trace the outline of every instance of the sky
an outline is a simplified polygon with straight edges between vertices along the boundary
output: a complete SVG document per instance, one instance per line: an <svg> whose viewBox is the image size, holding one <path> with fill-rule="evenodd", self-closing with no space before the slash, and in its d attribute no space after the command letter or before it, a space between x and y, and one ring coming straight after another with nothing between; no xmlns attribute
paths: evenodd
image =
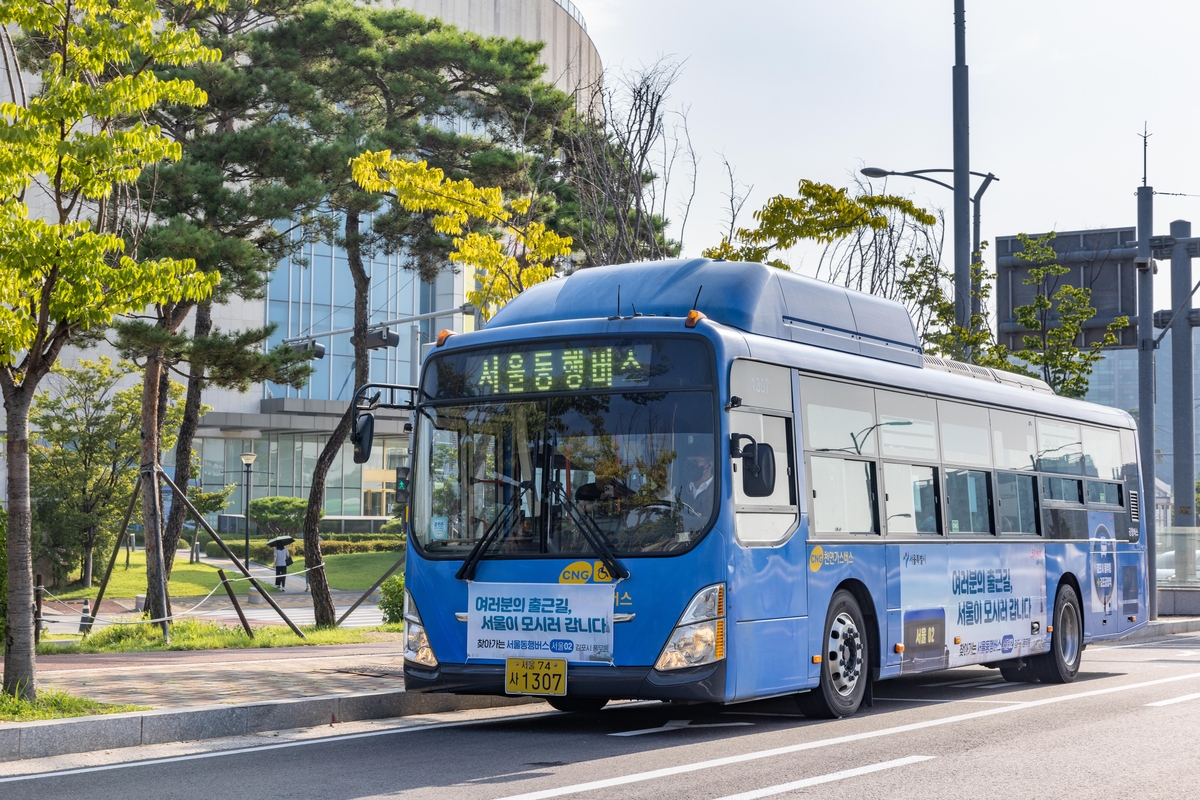
<svg viewBox="0 0 1200 800"><path fill-rule="evenodd" d="M954 57L953 0L823 0L575 0L607 69L632 69L668 55L686 63L672 95L675 105L689 107L689 127L700 161L697 192L686 230L684 254L693 256L722 238L726 182L720 154L735 167L738 180L754 187L746 206L747 213L778 193L794 194L801 178L849 187L853 172L865 164L899 171L952 167L951 74ZM1193 219L1200 234L1200 103L1192 93L1200 67L1200 3L1158 1L1060 0L967 1L967 61L970 72L971 169L997 175L982 201L982 237L993 242L995 236L1135 225L1135 189L1142 181L1142 124L1149 128L1149 182L1157 191L1187 193L1197 197L1155 196L1155 234L1165 234L1172 219ZM890 178L887 191L911 196L918 203L951 211L951 191L910 179ZM797 253L792 266L814 269L816 252ZM1157 283L1156 299L1169 300L1165 275Z"/></svg>

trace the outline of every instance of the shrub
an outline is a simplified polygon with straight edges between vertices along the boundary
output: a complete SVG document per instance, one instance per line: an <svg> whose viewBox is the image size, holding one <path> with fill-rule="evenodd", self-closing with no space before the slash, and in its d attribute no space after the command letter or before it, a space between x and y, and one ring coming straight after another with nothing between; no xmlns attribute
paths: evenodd
<svg viewBox="0 0 1200 800"><path fill-rule="evenodd" d="M321 549L324 556L360 553L393 551L402 549L402 544L397 538L385 539L377 538L354 542L337 540L331 541L322 537ZM274 548L268 546L263 542L255 542L252 538L250 548L250 560L262 563L272 563ZM211 542L204 547L206 556L212 558L224 557L216 542ZM244 548L244 544L227 541L227 544L240 558ZM295 558L302 556L302 544L299 540L289 548Z"/></svg>
<svg viewBox="0 0 1200 800"><path fill-rule="evenodd" d="M397 624L403 622L404 578L402 574L390 578L383 582L380 588L381 599L379 606L383 613L384 624Z"/></svg>

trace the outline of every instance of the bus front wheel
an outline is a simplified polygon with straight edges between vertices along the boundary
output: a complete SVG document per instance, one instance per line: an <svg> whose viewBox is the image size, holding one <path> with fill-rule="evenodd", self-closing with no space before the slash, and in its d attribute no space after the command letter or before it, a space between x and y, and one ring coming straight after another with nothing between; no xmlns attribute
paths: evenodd
<svg viewBox="0 0 1200 800"><path fill-rule="evenodd" d="M1050 651L1030 660L1030 668L1043 683L1068 683L1074 680L1080 669L1083 647L1083 627L1080 601L1074 587L1064 584L1059 587L1054 604Z"/></svg>
<svg viewBox="0 0 1200 800"><path fill-rule="evenodd" d="M869 643L863 615L856 598L848 591L840 590L833 595L825 621L819 686L797 696L797 703L802 713L811 718L830 719L853 715L859 708L863 700L869 678Z"/></svg>
<svg viewBox="0 0 1200 800"><path fill-rule="evenodd" d="M567 696L561 697L546 697L547 702L555 709L562 712L575 713L596 713L603 709L608 702L608 698L577 697Z"/></svg>

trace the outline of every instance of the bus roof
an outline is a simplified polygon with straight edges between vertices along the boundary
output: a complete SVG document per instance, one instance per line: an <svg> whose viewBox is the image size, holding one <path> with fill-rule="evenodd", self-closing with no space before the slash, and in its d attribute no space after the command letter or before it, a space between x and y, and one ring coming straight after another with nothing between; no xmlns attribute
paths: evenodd
<svg viewBox="0 0 1200 800"><path fill-rule="evenodd" d="M639 315L683 317L694 307L713 320L744 331L787 341L794 341L922 368L924 364L917 334L906 308L899 303L755 263L716 261L701 258L615 265L577 270L568 277L539 284L514 298L489 322L489 328L559 320Z"/></svg>

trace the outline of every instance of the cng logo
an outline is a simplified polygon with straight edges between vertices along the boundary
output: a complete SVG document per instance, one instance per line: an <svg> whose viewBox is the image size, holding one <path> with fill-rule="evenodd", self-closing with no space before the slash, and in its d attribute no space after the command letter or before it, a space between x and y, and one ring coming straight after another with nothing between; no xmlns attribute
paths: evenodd
<svg viewBox="0 0 1200 800"><path fill-rule="evenodd" d="M840 565L853 565L853 554L847 550L835 550L825 551L822 546L818 545L811 551L809 562L809 567L812 572L818 572L825 565L835 566Z"/></svg>
<svg viewBox="0 0 1200 800"><path fill-rule="evenodd" d="M809 566L811 571L815 573L820 570L824 562L824 553L823 549L819 544L813 548L810 557Z"/></svg>
<svg viewBox="0 0 1200 800"><path fill-rule="evenodd" d="M591 563L584 561L578 561L570 564L562 570L557 581L562 584L611 583L613 579L602 562Z"/></svg>

